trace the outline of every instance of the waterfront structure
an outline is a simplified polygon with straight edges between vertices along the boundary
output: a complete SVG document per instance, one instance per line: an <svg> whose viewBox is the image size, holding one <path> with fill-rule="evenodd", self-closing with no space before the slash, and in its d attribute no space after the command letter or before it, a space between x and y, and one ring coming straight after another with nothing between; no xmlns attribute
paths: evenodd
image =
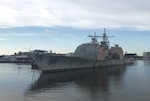
<svg viewBox="0 0 150 101"><path fill-rule="evenodd" d="M12 55L4 55L0 56L0 63L31 63L31 59L28 54L30 53L28 52L17 52L19 53L15 53Z"/></svg>
<svg viewBox="0 0 150 101"><path fill-rule="evenodd" d="M46 50L34 50L29 52L32 52L30 53L39 54L48 53L48 51ZM51 50L50 52L52 53Z"/></svg>
<svg viewBox="0 0 150 101"><path fill-rule="evenodd" d="M125 59L124 60L123 49L118 45L116 45L110 48L109 42L108 39L111 36L107 36L105 30L104 28L104 32L101 37L97 35L96 34L95 32L94 35L87 36L91 38L91 42L82 44L77 47L73 55L69 57L70 56L65 56L60 54L52 53L45 53L41 54L35 53L37 54L31 53L30 55L33 61L32 66L36 66L39 69L45 72L46 71L55 71L70 70L83 69L99 67L107 66L122 65L126 64L133 63L132 61ZM100 42L99 43L97 38L101 38L102 36L103 40Z"/></svg>
<svg viewBox="0 0 150 101"><path fill-rule="evenodd" d="M143 59L150 59L150 52L144 52L143 55Z"/></svg>
<svg viewBox="0 0 150 101"><path fill-rule="evenodd" d="M138 57L136 53L125 53L125 56L124 57L128 59L137 59Z"/></svg>

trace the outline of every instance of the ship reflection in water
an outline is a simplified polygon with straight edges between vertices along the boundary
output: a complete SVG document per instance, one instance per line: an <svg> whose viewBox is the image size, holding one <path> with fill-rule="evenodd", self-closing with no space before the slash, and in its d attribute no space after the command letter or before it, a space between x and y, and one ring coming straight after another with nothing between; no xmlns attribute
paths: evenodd
<svg viewBox="0 0 150 101"><path fill-rule="evenodd" d="M5 64L0 63L0 101L149 101L150 99L150 60L137 60L133 65L129 65L124 67L120 67L98 68L93 69L89 70L85 70L65 72L51 73L45 74L41 74L41 71L35 70L31 70L31 65L29 64L9 64L5 63Z"/></svg>
<svg viewBox="0 0 150 101"><path fill-rule="evenodd" d="M41 74L38 80L31 86L30 91L28 94L33 94L33 95L45 93L46 91L46 95L53 101L59 101L61 98L61 101L84 101L82 100L90 101L94 101L100 99L105 99L109 100L109 96L111 92L108 90L110 90L110 86L114 81L115 85L113 86L121 86L123 75L126 69L125 67L111 67L113 68L108 67L110 68L93 69L76 71L64 72L55 73L45 74Z"/></svg>
<svg viewBox="0 0 150 101"><path fill-rule="evenodd" d="M66 101L149 101L150 99L150 79L149 81L150 73L150 61L144 61L140 60L142 61L135 61L134 65L130 65L122 67L116 67L86 70L75 71L65 72L53 73L45 74L41 74L37 80L33 83L30 86L26 94L28 100L32 101L36 99L36 101Z"/></svg>

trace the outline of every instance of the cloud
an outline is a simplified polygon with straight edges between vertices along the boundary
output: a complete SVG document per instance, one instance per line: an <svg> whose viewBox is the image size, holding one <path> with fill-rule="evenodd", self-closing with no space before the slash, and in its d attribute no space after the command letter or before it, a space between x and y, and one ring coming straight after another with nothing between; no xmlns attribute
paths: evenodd
<svg viewBox="0 0 150 101"><path fill-rule="evenodd" d="M144 0L140 1L134 0L127 0L123 1L113 0L74 0L75 1L69 0L35 0L37 1L31 0L20 0L22 1L16 0L4 0L0 0L0 14L1 12L0 21L0 28L9 27L31 26L66 26L78 28L105 28L103 27L110 28L119 28L121 27L126 28L145 29L149 30L150 28L150 19L149 21L150 15L150 5L149 7L150 1L148 0Z"/></svg>
<svg viewBox="0 0 150 101"><path fill-rule="evenodd" d="M6 38L0 37L0 41L11 40L11 38Z"/></svg>
<svg viewBox="0 0 150 101"><path fill-rule="evenodd" d="M44 36L48 36L46 34L32 33L0 33L0 38L1 36L0 40L12 39L14 37L31 37L35 36L39 37Z"/></svg>
<svg viewBox="0 0 150 101"><path fill-rule="evenodd" d="M10 33L9 36L12 36L17 37L15 36L20 37L25 37L38 36L46 36L44 34L40 34L32 33Z"/></svg>
<svg viewBox="0 0 150 101"><path fill-rule="evenodd" d="M142 36L137 36L134 38L139 39L144 39L144 40L148 39L149 41L150 38L149 33L148 35Z"/></svg>
<svg viewBox="0 0 150 101"><path fill-rule="evenodd" d="M11 40L17 39L15 38L17 37L21 37L19 38L24 37L31 37L36 36L40 37L43 36L47 36L45 34L41 34L31 33L0 33L0 41Z"/></svg>
<svg viewBox="0 0 150 101"><path fill-rule="evenodd" d="M54 32L48 29L45 29L45 33L51 35L55 34L54 33Z"/></svg>

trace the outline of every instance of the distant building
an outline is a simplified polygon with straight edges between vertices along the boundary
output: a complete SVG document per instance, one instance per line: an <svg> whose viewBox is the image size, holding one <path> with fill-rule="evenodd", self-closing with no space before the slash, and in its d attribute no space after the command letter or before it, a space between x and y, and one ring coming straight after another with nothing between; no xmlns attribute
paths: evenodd
<svg viewBox="0 0 150 101"><path fill-rule="evenodd" d="M136 59L138 57L136 53L126 53L125 56L125 58Z"/></svg>
<svg viewBox="0 0 150 101"><path fill-rule="evenodd" d="M65 56L72 57L74 57L74 53L69 53L65 54Z"/></svg>
<svg viewBox="0 0 150 101"><path fill-rule="evenodd" d="M33 50L35 51L31 51L31 53L40 53L38 54L48 53L48 51L46 50ZM52 51L49 52L52 53Z"/></svg>
<svg viewBox="0 0 150 101"><path fill-rule="evenodd" d="M150 59L150 52L144 52L143 55L143 59Z"/></svg>

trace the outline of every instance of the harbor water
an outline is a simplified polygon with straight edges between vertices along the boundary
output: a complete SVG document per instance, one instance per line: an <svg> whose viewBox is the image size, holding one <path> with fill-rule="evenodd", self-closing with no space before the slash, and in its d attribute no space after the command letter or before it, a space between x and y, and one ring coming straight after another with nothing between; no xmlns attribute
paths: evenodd
<svg viewBox="0 0 150 101"><path fill-rule="evenodd" d="M41 71L36 70L32 70L30 64L25 64L5 63L1 63L0 66L0 101L149 101L150 99L150 60L145 61L143 60L136 60L133 65L123 66L110 67L98 69L97 68L93 68L89 70L85 70L65 72L42 74Z"/></svg>

